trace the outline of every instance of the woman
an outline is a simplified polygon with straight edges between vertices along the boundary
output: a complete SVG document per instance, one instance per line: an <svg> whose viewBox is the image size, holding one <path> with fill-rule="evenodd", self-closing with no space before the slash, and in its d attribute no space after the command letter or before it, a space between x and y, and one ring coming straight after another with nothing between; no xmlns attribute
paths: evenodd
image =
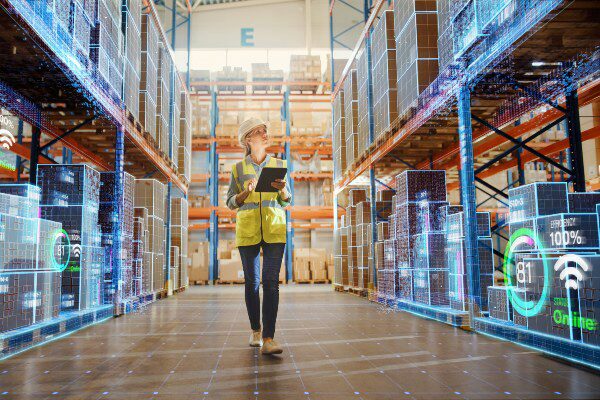
<svg viewBox="0 0 600 400"><path fill-rule="evenodd" d="M291 195L287 189L285 180L275 180L272 185L278 192L254 192L262 167L286 167L286 161L267 155L268 139L266 124L258 118L250 118L239 125L238 134L239 142L245 150L245 158L233 166L227 198L227 204L230 209L237 209L236 220L236 243L241 257L245 279L245 300L252 331L249 344L253 347L262 347L261 354L280 354L283 350L281 346L273 340L279 301L279 274L285 249L286 235L286 217L284 209L291 202ZM260 284L260 262L259 257L261 247L263 251L263 263L262 280L263 284L262 329L261 333L259 288Z"/></svg>

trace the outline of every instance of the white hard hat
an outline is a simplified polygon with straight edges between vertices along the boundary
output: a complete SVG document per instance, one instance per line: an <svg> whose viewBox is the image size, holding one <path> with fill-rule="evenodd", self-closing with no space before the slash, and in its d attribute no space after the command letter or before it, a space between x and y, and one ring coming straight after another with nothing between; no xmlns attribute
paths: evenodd
<svg viewBox="0 0 600 400"><path fill-rule="evenodd" d="M249 133L256 128L263 125L266 127L266 123L260 118L253 117L246 120L239 125L238 132L238 139L240 144L245 148L244 140Z"/></svg>

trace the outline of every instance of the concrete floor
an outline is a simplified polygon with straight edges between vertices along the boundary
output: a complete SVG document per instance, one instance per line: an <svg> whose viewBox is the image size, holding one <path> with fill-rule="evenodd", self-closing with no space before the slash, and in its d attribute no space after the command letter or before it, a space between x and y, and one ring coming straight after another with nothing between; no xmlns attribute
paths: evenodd
<svg viewBox="0 0 600 400"><path fill-rule="evenodd" d="M249 326L243 299L243 285L210 287L192 287L186 292L154 304L141 311L85 329L67 337L23 353L0 363L0 398L41 399L288 399L461 399L541 399L600 398L600 377L590 372L555 361L521 347L457 329L402 312L393 312L353 295L332 292L330 285L291 285L283 287L276 337L285 348L281 357L264 357L255 349L248 347Z"/></svg>

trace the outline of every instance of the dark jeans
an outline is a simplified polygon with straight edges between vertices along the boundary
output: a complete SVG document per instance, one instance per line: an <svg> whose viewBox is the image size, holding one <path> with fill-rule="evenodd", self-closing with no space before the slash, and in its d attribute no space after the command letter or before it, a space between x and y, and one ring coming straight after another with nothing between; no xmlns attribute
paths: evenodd
<svg viewBox="0 0 600 400"><path fill-rule="evenodd" d="M260 316L260 298L259 294L260 278L260 262L259 257L261 246L263 250L263 268L262 272L263 292L262 321L263 327L262 338L274 338L276 320L277 316L279 299L279 275L283 256L285 249L285 243L267 243L263 241L261 243L251 246L239 246L239 250L242 262L245 279L245 300L248 314L252 330L257 331L261 329Z"/></svg>

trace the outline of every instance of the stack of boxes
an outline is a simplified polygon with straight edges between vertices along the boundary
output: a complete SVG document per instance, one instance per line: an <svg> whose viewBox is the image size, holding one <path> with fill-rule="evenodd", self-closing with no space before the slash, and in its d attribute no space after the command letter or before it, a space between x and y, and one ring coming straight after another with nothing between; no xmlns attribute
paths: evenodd
<svg viewBox="0 0 600 400"><path fill-rule="evenodd" d="M143 278L143 289L146 290L146 283L148 288L147 292L154 292L163 291L165 284L165 206L166 192L165 185L153 179L136 179L135 188L135 205L146 209L147 213L146 225L148 233L146 245L146 252L144 255L144 273L147 268L146 278Z"/></svg>
<svg viewBox="0 0 600 400"><path fill-rule="evenodd" d="M91 58L94 65L92 70L96 75L95 77L99 84L104 87L108 94L116 100L121 98L123 82L123 60L122 56L123 38L123 34L121 26L121 17L122 9L120 0L98 0L97 4L98 22L92 33L90 52ZM54 2L57 3L69 3L67 2Z"/></svg>
<svg viewBox="0 0 600 400"><path fill-rule="evenodd" d="M61 235L61 223L39 218L40 191L38 187L30 185L9 184L0 186L0 296L2 300L2 313L0 317L0 333L41 322L57 317L60 309L61 277L61 264L66 261L64 252L70 251Z"/></svg>
<svg viewBox="0 0 600 400"><path fill-rule="evenodd" d="M335 174L334 179L337 180L341 178L341 173L345 172L346 166L345 143L345 107L344 109L345 94L345 90L340 90L335 97L333 103L333 146L335 169L334 167Z"/></svg>
<svg viewBox="0 0 600 400"><path fill-rule="evenodd" d="M371 212L371 205L370 201L362 201L357 204L355 209L356 229L357 262L354 266L354 273L358 275L358 288L362 289L366 289L371 281L370 267L372 264L372 258L371 249L372 241Z"/></svg>
<svg viewBox="0 0 600 400"><path fill-rule="evenodd" d="M210 92L210 85L201 85L201 83L206 82L210 82L210 70L190 70L190 82L192 86L194 92Z"/></svg>
<svg viewBox="0 0 600 400"><path fill-rule="evenodd" d="M451 8L450 16L453 29L453 47L454 59L461 57L469 48L486 35L486 30L494 21L498 15L513 1L509 0L461 0L454 3Z"/></svg>
<svg viewBox="0 0 600 400"><path fill-rule="evenodd" d="M344 84L344 97L343 101L344 107L345 129L342 133L341 137L342 139L340 143L342 148L340 152L342 169L339 171L345 171L349 165L353 164L358 156L358 127L359 115L358 110L359 106L358 95L358 85L357 70L354 69L349 71Z"/></svg>
<svg viewBox="0 0 600 400"><path fill-rule="evenodd" d="M146 208L142 207L134 207L134 233L132 245L133 295L138 296L143 294L152 292L151 280L152 274L152 256L147 250L149 237L147 228L148 224L148 212Z"/></svg>
<svg viewBox="0 0 600 400"><path fill-rule="evenodd" d="M388 10L383 12L378 22L373 31L371 38L371 51L373 63L372 67L373 89L374 138L378 137L382 134L390 129L390 125L397 119L397 94L396 53L396 44L394 38L394 11Z"/></svg>
<svg viewBox="0 0 600 400"><path fill-rule="evenodd" d="M495 286L489 288L489 300L490 316L498 319L511 320L516 325L541 333L594 345L599 345L598 322L600 311L598 304L598 294L600 290L600 266L598 220L600 213L600 193L568 193L568 185L563 182L551 183L533 183L509 190L511 247L506 250L511 252L504 267L506 287ZM538 308L528 305L541 304Z"/></svg>
<svg viewBox="0 0 600 400"><path fill-rule="evenodd" d="M358 106L358 126L357 124L358 137L356 137L354 142L348 142L349 136L346 137L347 157L347 163L349 167L367 150L370 145L370 126L371 122L369 116L369 73L370 65L366 48L362 44L356 59L357 69Z"/></svg>
<svg viewBox="0 0 600 400"><path fill-rule="evenodd" d="M291 55L290 60L290 66L289 81L294 82L306 82L310 81L319 82L321 78L321 61L319 55ZM317 90L317 86L302 85L291 85L289 90L296 91L310 91L314 92Z"/></svg>
<svg viewBox="0 0 600 400"><path fill-rule="evenodd" d="M452 64L454 63L453 46L453 35L451 17L452 6L453 0L437 0L437 15L438 37L437 42L438 54L439 70L443 71Z"/></svg>
<svg viewBox="0 0 600 400"><path fill-rule="evenodd" d="M445 260L445 234L441 223L440 212L441 208L448 205L446 201L446 186L445 171L419 171L409 170L402 173L396 177L396 233L397 249L396 254L399 273L399 297L404 300L439 306L447 305L447 278L448 270Z"/></svg>
<svg viewBox="0 0 600 400"><path fill-rule="evenodd" d="M224 66L221 71L217 71L214 75L214 80L220 82L247 82L247 72L240 67L236 67ZM221 85L217 87L219 92L241 92L245 93L246 89L246 85L234 84L229 85Z"/></svg>
<svg viewBox="0 0 600 400"><path fill-rule="evenodd" d="M293 260L293 275L294 281L298 283L307 282L311 282L320 283L325 282L329 279L328 272L328 265L329 261L325 249L315 248L299 248L294 249ZM283 265L280 274L280 281L285 280L285 268Z"/></svg>
<svg viewBox="0 0 600 400"><path fill-rule="evenodd" d="M206 137L210 135L210 108L208 104L202 104L198 96L191 97L192 107L191 130L193 138Z"/></svg>
<svg viewBox="0 0 600 400"><path fill-rule="evenodd" d="M97 0L72 0L72 6L71 10L72 18L73 50L77 59L82 65L87 67L89 65L90 47L92 29L96 22L96 14ZM68 4L69 0L61 2Z"/></svg>
<svg viewBox="0 0 600 400"><path fill-rule="evenodd" d="M103 274L104 288L104 301L107 305L112 302L118 303L131 297L134 293L133 280L134 276L133 265L134 208L135 177L127 173L123 173L122 180L122 200L119 206L116 201L115 182L115 172L110 172L100 172L101 184L99 211L99 221L102 233L101 240L102 245L105 249L106 261ZM116 239L120 241L121 254L112 254L112 248ZM116 218L118 206L121 213L119 219Z"/></svg>
<svg viewBox="0 0 600 400"><path fill-rule="evenodd" d="M182 110L185 106L186 96L185 87L178 72L173 70L173 84L174 82L173 91L173 112L172 116L173 118L170 122L172 132L170 138L168 138L168 146L166 152L165 152L168 156L171 151L171 161L173 162L175 171L178 171L179 162L178 161L179 150L181 139L181 120Z"/></svg>
<svg viewBox="0 0 600 400"><path fill-rule="evenodd" d="M343 216L341 220L340 227L334 233L334 275L333 282L335 285L347 287L349 285L348 274L348 229L349 229L345 223L345 216Z"/></svg>
<svg viewBox="0 0 600 400"><path fill-rule="evenodd" d="M359 239L362 245L362 226L359 233L358 224L358 214L357 209L359 204L367 201L367 189L358 188L349 190L349 204L346 210L347 234L348 252L348 285L353 288L361 288L360 283L364 283L364 279L358 279L362 278L363 272L360 268L368 267L368 254L367 252L366 261L359 258L359 248L362 257L362 249L359 245ZM367 283L368 281L368 270L367 272Z"/></svg>
<svg viewBox="0 0 600 400"><path fill-rule="evenodd" d="M159 56L159 36L157 26L151 14L144 13L141 17L141 62L139 96L139 119L145 131L157 142L157 86L158 80L157 80Z"/></svg>
<svg viewBox="0 0 600 400"><path fill-rule="evenodd" d="M172 257L173 268L175 268L175 276L173 280L174 284L173 288L178 289L187 286L188 282L187 276L188 256L188 202L183 198L173 198L171 201L171 246L175 249L177 260Z"/></svg>
<svg viewBox="0 0 600 400"><path fill-rule="evenodd" d="M347 59L334 59L334 82L338 82L348 61ZM323 81L330 83L331 81L331 61L330 54L327 54L326 67L325 71L323 75Z"/></svg>
<svg viewBox="0 0 600 400"><path fill-rule="evenodd" d="M38 166L37 182L41 189L41 218L61 223L71 245L69 262L62 274L61 310L81 310L95 307L101 304L102 290L101 276L105 262L104 250L101 246L101 235L98 221L100 186L100 173L85 165L54 165L44 164Z"/></svg>
<svg viewBox="0 0 600 400"><path fill-rule="evenodd" d="M396 52L398 101L397 109L399 116L410 117L416 108L419 94L425 90L438 76L438 29L436 2L432 1L407 0L395 2L394 8L395 20L395 29L397 48ZM441 0L442 4L447 0ZM446 51L443 47L440 51Z"/></svg>
<svg viewBox="0 0 600 400"><path fill-rule="evenodd" d="M191 99L188 93L184 90L181 94L181 110L179 122L180 126L179 130L180 134L179 147L173 151L178 151L178 169L179 175L185 182L190 183L191 181L191 170L192 126L192 106Z"/></svg>
<svg viewBox="0 0 600 400"><path fill-rule="evenodd" d="M190 282L194 283L199 282L207 282L209 279L209 258L210 254L208 242L189 242L188 246L188 250L191 261L187 273Z"/></svg>
<svg viewBox="0 0 600 400"><path fill-rule="evenodd" d="M449 304L451 308L461 311L467 311L468 285L467 267L464 228L465 224L462 206L449 206L442 209L442 216L445 216L445 226L447 238L446 247L446 259L449 270L448 287ZM493 243L491 238L490 221L490 214L486 212L477 212L477 236L479 263L479 282L481 302L481 310L486 311L488 301L487 288L492 285L494 268L493 261Z"/></svg>
<svg viewBox="0 0 600 400"><path fill-rule="evenodd" d="M156 129L158 149L165 155L169 155L169 149L170 133L169 129L170 105L170 92L172 73L172 62L168 45L162 41L158 41L158 46L159 52L157 77L158 75L157 88Z"/></svg>
<svg viewBox="0 0 600 400"><path fill-rule="evenodd" d="M141 0L123 0L122 5L122 13L123 47L123 61L124 65L123 70L123 88L122 99L128 112L133 117L135 121L139 121L139 117L140 103L139 98L140 82L141 60L141 23L142 7Z"/></svg>
<svg viewBox="0 0 600 400"><path fill-rule="evenodd" d="M284 78L283 70L271 70L268 63L252 63L251 67L252 75L252 82L262 82L266 81L275 82L283 82ZM253 91L258 92L281 91L281 85L267 85L261 86L257 85L253 87Z"/></svg>

